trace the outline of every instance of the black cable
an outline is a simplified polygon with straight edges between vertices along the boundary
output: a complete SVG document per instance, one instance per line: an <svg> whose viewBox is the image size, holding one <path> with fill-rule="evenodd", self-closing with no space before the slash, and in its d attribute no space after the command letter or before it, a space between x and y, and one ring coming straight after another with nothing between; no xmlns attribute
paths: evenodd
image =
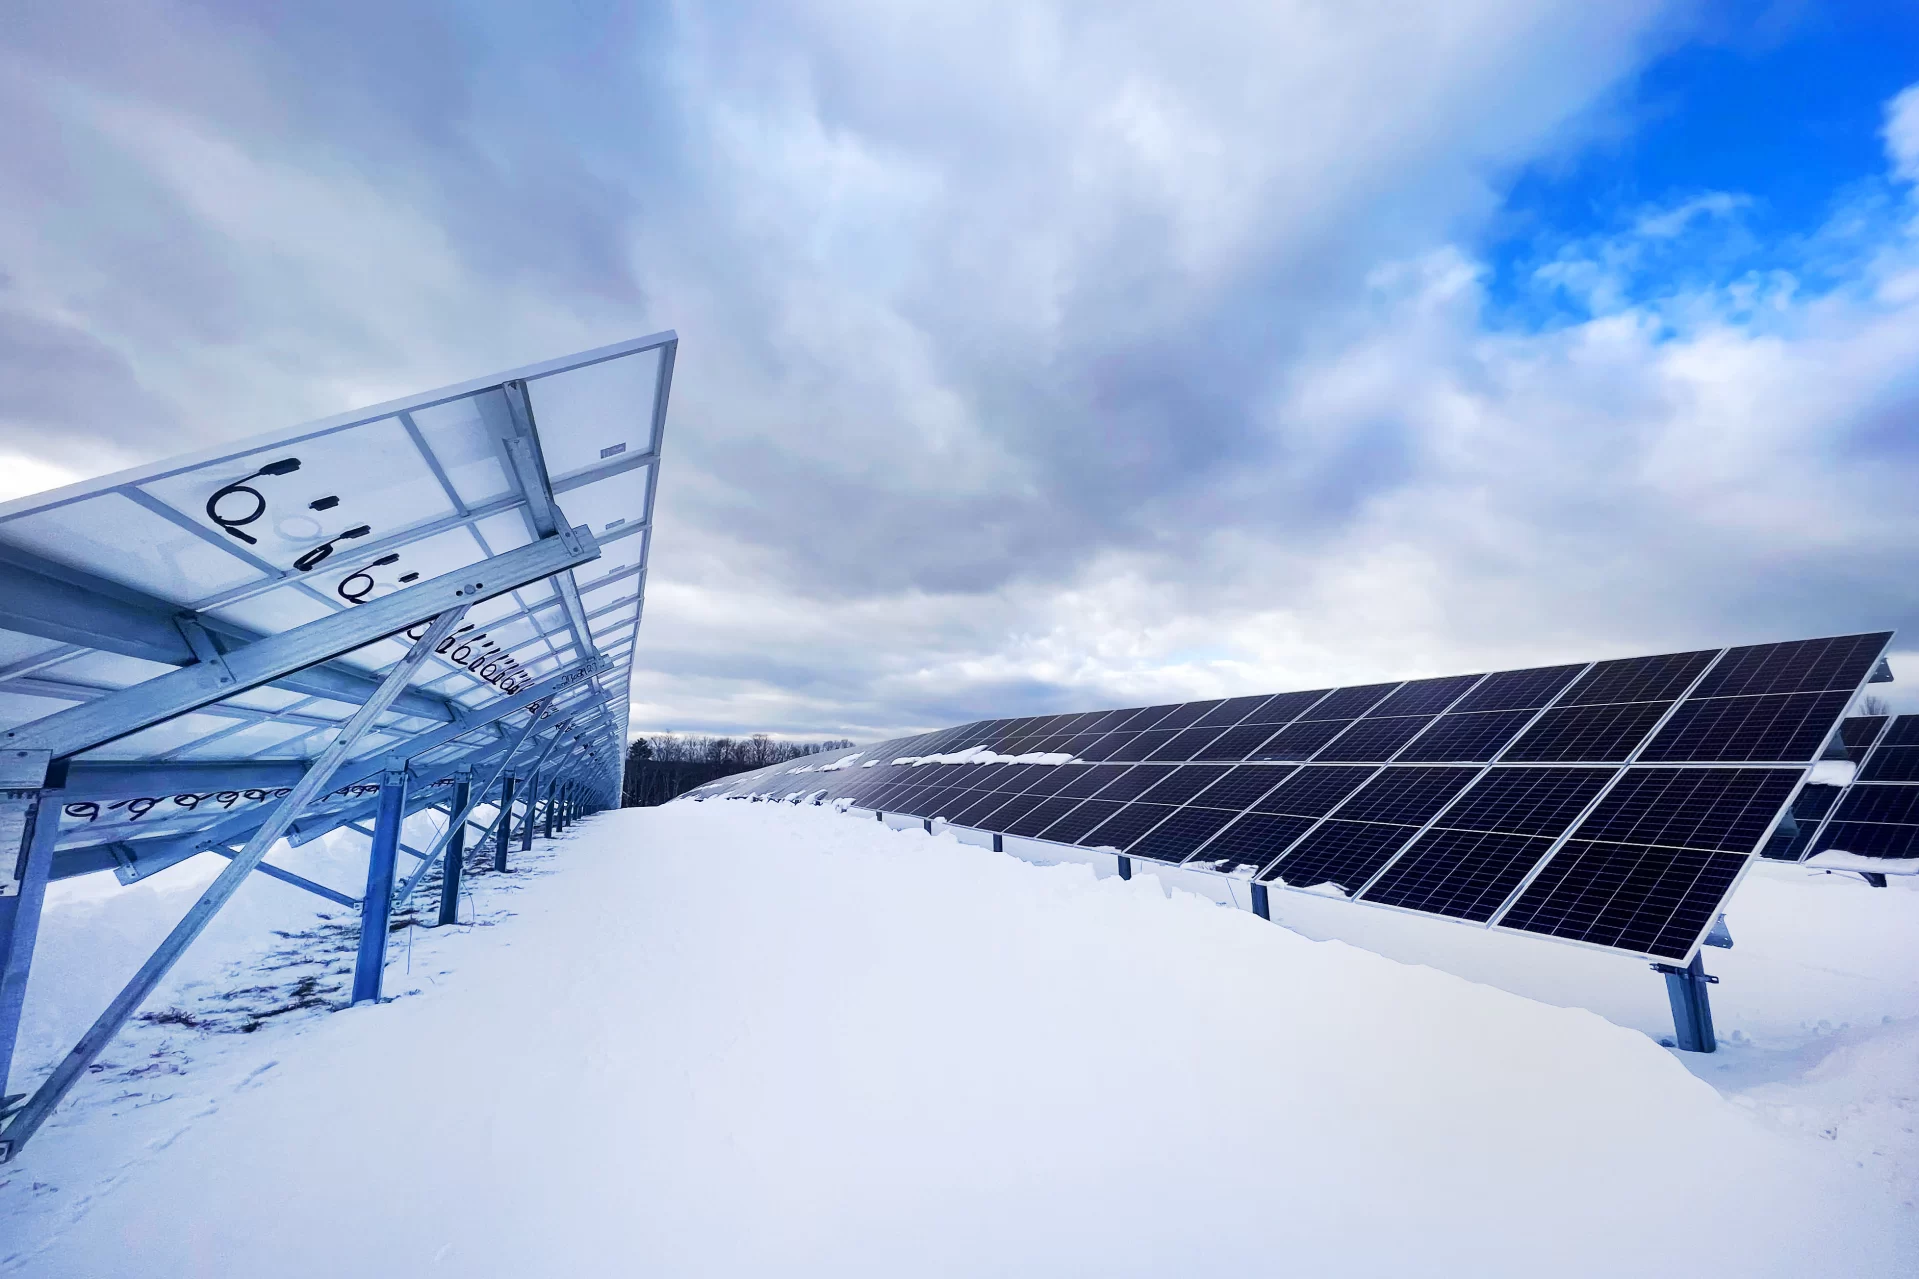
<svg viewBox="0 0 1919 1279"><path fill-rule="evenodd" d="M224 531L250 545L257 545L259 539L241 530L243 526L253 523L262 518L267 506L266 498L257 490L245 482L263 476L282 476L298 470L301 464L299 458L287 458L266 465L239 480L217 489L207 500L205 510L208 518ZM254 506L248 513L237 517L223 516L218 509L219 501L231 494L243 494L252 499Z"/></svg>
<svg viewBox="0 0 1919 1279"><path fill-rule="evenodd" d="M336 543L365 536L371 531L369 525L361 525L338 534L333 538L309 549L295 560L294 567L303 573L316 567L330 556Z"/></svg>

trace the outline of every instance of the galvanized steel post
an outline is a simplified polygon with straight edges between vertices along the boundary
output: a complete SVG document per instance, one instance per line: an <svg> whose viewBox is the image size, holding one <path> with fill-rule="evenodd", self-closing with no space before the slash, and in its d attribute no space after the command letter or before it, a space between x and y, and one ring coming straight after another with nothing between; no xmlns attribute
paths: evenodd
<svg viewBox="0 0 1919 1279"><path fill-rule="evenodd" d="M438 924L443 927L457 923L458 899L463 869L467 816L470 806L472 787L470 769L466 769L456 783L453 801L454 829L450 832L444 855Z"/></svg>
<svg viewBox="0 0 1919 1279"><path fill-rule="evenodd" d="M408 775L403 761L393 760L382 778L379 809L374 829L365 895L361 907L361 929L352 990L352 1004L378 1001L380 997L396 864L402 824L405 818Z"/></svg>

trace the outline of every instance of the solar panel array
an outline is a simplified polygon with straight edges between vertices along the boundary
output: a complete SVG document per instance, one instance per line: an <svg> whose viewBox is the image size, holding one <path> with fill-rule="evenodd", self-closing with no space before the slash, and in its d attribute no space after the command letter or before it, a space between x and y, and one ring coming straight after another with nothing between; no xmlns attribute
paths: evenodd
<svg viewBox="0 0 1919 1279"><path fill-rule="evenodd" d="M1772 833L1861 687L1879 667L1891 633L1868 634L1160 706L979 722L722 780L691 792L692 797L809 798L1132 857L1293 889L1331 890L1358 902L1674 961L1690 957L1752 855ZM1919 821L1919 806L1884 802L1871 813ZM1882 767L1919 780L1906 758L1887 755ZM1897 738L1919 754L1919 730ZM1901 783L1901 797L1919 798L1919 785ZM1891 732L1865 765L1891 749Z"/></svg>
<svg viewBox="0 0 1919 1279"><path fill-rule="evenodd" d="M1855 778L1846 787L1808 786L1793 807L1798 836L1782 855L1803 858L1830 851L1841 851L1873 859L1919 859L1919 715L1861 717L1845 721L1842 745L1848 758L1859 765Z"/></svg>
<svg viewBox="0 0 1919 1279"><path fill-rule="evenodd" d="M482 590L460 627L356 748L365 759L400 751L430 783L444 766L485 756L506 731L493 717L523 690L571 679L543 705L568 738L554 758L615 797L628 719L628 684L648 561L658 458L677 337L665 332L0 505L0 732L11 733L122 694L181 667L223 660L258 640L380 601L414 583L484 565L544 539L588 529L598 557L502 594ZM423 624L261 687L251 688L74 754L62 774L65 803L53 875L168 865L204 847L224 847L235 821L281 797L425 629ZM367 785L344 784L302 820L306 832L360 816L370 803Z"/></svg>

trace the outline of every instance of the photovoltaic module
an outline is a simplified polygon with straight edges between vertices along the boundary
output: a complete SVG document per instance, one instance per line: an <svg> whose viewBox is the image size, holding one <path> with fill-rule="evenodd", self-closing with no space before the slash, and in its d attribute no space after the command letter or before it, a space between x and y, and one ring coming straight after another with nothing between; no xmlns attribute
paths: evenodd
<svg viewBox="0 0 1919 1279"><path fill-rule="evenodd" d="M1919 856L1919 715L1876 720L1868 734L1844 716L1864 685L1883 674L1890 631L1429 679L975 723L773 767L699 787L690 797L806 798L1156 862L1277 887L1335 893L1358 902L1682 963L1693 955L1752 857L1763 848L1801 856L1833 847L1879 856ZM1806 785L1812 767L1826 753L1844 754L1861 768L1850 788Z"/></svg>

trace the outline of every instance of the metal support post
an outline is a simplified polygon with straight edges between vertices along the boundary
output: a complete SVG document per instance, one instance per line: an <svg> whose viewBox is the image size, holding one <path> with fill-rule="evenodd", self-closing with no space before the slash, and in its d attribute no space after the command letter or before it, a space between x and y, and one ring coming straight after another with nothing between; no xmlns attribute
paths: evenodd
<svg viewBox="0 0 1919 1279"><path fill-rule="evenodd" d="M402 824L406 816L407 774L404 761L395 759L383 776L380 801L371 848L366 891L361 904L361 926L351 1000L354 1005L380 1000L395 873Z"/></svg>
<svg viewBox="0 0 1919 1279"><path fill-rule="evenodd" d="M23 1008L44 898L57 839L63 792L12 788L27 781L37 788L44 780L48 761L43 754L6 751L7 790L0 790L0 831L6 835L0 843L0 911L0 1117L11 1108L6 1086Z"/></svg>
<svg viewBox="0 0 1919 1279"><path fill-rule="evenodd" d="M508 775L503 779L500 803L500 817L494 855L493 868L495 872L504 872L507 868L508 849L513 829L512 812L517 782L516 776Z"/></svg>
<svg viewBox="0 0 1919 1279"><path fill-rule="evenodd" d="M457 626L467 607L465 603L442 612L404 658L385 676L374 696L358 709L263 824L252 833L243 849L220 874L0 1134L0 1164L17 1154L215 915L248 879L294 819L330 788L334 774L362 736L385 713L439 644Z"/></svg>
<svg viewBox="0 0 1919 1279"><path fill-rule="evenodd" d="M1132 876L1132 860L1124 855L1118 857L1118 868L1119 876L1124 880L1130 880Z"/></svg>
<svg viewBox="0 0 1919 1279"><path fill-rule="evenodd" d="M992 839L992 849L996 852L1004 852L1003 837L1001 833L994 833Z"/></svg>
<svg viewBox="0 0 1919 1279"><path fill-rule="evenodd" d="M457 923L458 903L466 840L467 816L471 809L471 769L465 769L456 783L453 802L455 820L451 823L445 851L438 921L439 926L448 926Z"/></svg>
<svg viewBox="0 0 1919 1279"><path fill-rule="evenodd" d="M1719 981L1704 972L1702 956L1696 954L1684 968L1665 964L1651 965L1665 976L1675 1027L1675 1040L1679 1049L1691 1052L1710 1053L1716 1051L1716 1042L1706 987Z"/></svg>
<svg viewBox="0 0 1919 1279"><path fill-rule="evenodd" d="M1261 918L1270 920L1269 890L1266 885L1254 882L1251 886L1252 911Z"/></svg>
<svg viewBox="0 0 1919 1279"><path fill-rule="evenodd" d="M542 806L543 820L543 834L546 839L551 840L554 834L554 805L553 796L554 784L550 779L546 785L546 799Z"/></svg>

